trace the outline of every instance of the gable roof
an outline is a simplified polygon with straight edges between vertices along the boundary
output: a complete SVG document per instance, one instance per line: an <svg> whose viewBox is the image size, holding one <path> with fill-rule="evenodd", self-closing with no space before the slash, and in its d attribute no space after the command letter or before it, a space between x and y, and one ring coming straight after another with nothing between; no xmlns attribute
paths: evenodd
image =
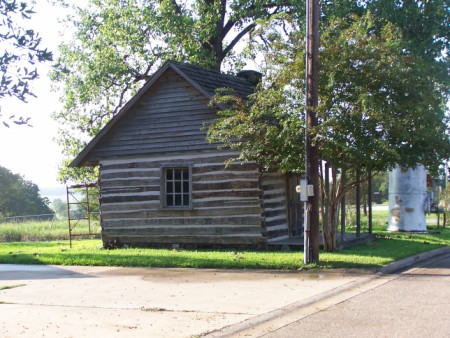
<svg viewBox="0 0 450 338"><path fill-rule="evenodd" d="M190 84L204 95L211 101L217 89L222 88L229 88L234 90L239 97L246 98L254 92L255 86L254 84L241 77L233 76L222 73L190 64L172 61L168 61L161 66L155 73L144 85L124 106L102 129L87 145L73 161L68 165L71 167L79 167L84 165L90 152L130 109L151 87L168 69L172 69ZM219 110L225 107L218 105Z"/></svg>

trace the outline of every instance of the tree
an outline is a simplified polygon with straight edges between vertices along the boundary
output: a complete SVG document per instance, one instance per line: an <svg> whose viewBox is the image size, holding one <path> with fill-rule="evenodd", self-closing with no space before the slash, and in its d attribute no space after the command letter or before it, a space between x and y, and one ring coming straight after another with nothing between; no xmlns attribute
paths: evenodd
<svg viewBox="0 0 450 338"><path fill-rule="evenodd" d="M49 199L40 196L40 192L38 186L30 181L26 180L18 174L14 174L6 168L0 166L0 184L1 188L0 193L0 216L4 217L13 216L38 215L45 214L53 214L53 210L49 208Z"/></svg>
<svg viewBox="0 0 450 338"><path fill-rule="evenodd" d="M51 206L53 210L59 219L66 219L67 217L67 202L64 202L60 199L55 199L51 204Z"/></svg>
<svg viewBox="0 0 450 338"><path fill-rule="evenodd" d="M60 46L61 57L57 60L52 76L53 81L63 87L62 98L64 105L63 110L55 114L54 118L60 123L61 129L58 140L69 159L75 157L85 144L86 140L96 135L108 120L113 117L124 104L164 61L171 59L179 61L185 61L218 70L224 67L231 71L242 67L242 58L235 49L237 44L244 41L257 26L260 20L277 17L280 13L292 11L293 15L300 12L292 5L301 2L296 0L289 2L278 0L199 0L192 1L164 0L157 1L143 0L130 1L110 0L92 0L87 8L77 10L77 15L68 22L76 27L75 39ZM61 176L63 180L74 175L74 171L66 171L68 160L62 167Z"/></svg>
<svg viewBox="0 0 450 338"><path fill-rule="evenodd" d="M448 222L450 215L450 185L447 184L443 190L438 196L439 199L438 204L438 208L443 211L444 217L444 226L448 226Z"/></svg>
<svg viewBox="0 0 450 338"><path fill-rule="evenodd" d="M29 19L34 12L26 2L18 2L15 0L0 0L0 14L2 18L0 21L0 41L5 51L0 56L0 70L1 74L0 91L0 99L7 96L14 97L22 101L26 102L28 97L35 96L30 88L29 83L38 78L38 73L35 66L36 62L52 61L52 53L44 49L40 48L41 38L34 30L21 27L18 23L21 19ZM27 124L29 119L13 115L6 119L18 124ZM9 127L9 124L3 119L4 126Z"/></svg>
<svg viewBox="0 0 450 338"><path fill-rule="evenodd" d="M441 22L428 23L435 28L428 30L430 34L440 32L446 42L436 41L436 45L430 44L418 27L415 34L394 20L389 21L386 16L377 16L366 8L375 3L382 5L384 1L369 2L360 15L351 12L339 17L329 16L324 17L321 28L319 107L317 113L320 122L313 142L319 146L321 160L329 164L331 175L331 184L329 189L322 183L322 193L328 212L322 212L324 245L326 250L334 250L336 246L339 204L343 194L357 183L365 181L370 173L382 172L398 164L404 167L413 167L420 162L429 168L436 168L441 160L449 157L450 147L445 106L449 96L448 57L443 49L439 57L430 57L428 53L448 44L448 32L443 32ZM241 159L254 160L269 168L275 168L287 172L303 172L304 162L304 95L304 50L299 42L304 41L304 34L294 22L287 41L281 36L278 29L266 30L266 36L272 50L267 53L268 67L265 81L258 92L247 102L237 99L232 95L221 96L216 99L229 104L234 108L222 112L219 120L210 126L209 137L211 141L222 142L224 146L241 150ZM418 49L419 37L426 42ZM417 2L415 6L424 7L425 3ZM401 4L397 3L397 10L403 11ZM412 36L408 39L406 32Z"/></svg>

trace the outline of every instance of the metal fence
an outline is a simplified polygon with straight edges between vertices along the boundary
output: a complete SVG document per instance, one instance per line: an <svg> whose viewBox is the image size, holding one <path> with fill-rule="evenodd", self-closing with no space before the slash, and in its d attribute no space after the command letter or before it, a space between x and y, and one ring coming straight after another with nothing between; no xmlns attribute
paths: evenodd
<svg viewBox="0 0 450 338"><path fill-rule="evenodd" d="M56 214L50 214L32 215L16 216L4 217L0 219L0 223L20 223L24 222L41 221L51 221L55 220L56 216Z"/></svg>

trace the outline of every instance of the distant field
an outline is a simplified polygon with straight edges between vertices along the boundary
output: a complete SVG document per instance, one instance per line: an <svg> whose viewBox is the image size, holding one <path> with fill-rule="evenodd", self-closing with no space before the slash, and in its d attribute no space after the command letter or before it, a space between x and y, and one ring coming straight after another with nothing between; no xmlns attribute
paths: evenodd
<svg viewBox="0 0 450 338"><path fill-rule="evenodd" d="M54 221L40 221L16 223L17 222L5 223L0 223L0 242L19 242L42 241L69 240L69 228L67 220L56 220ZM94 237L89 235L89 231L88 222L84 220L76 224L76 223L72 221L73 234L78 234L82 235L81 238L92 238ZM91 233L100 233L100 226L98 221L91 221Z"/></svg>
<svg viewBox="0 0 450 338"><path fill-rule="evenodd" d="M388 211L387 207L383 208L375 208L372 211L372 225L374 231L382 231L387 229L388 215ZM355 210L350 207L347 210L346 231L354 231L356 227L356 214ZM437 214L426 214L426 224L429 226L438 226L438 221ZM368 217L364 216L362 211L361 213L361 232L368 232ZM444 216L441 214L440 216L439 225L442 226L443 224ZM447 220L446 226L449 226L449 220Z"/></svg>

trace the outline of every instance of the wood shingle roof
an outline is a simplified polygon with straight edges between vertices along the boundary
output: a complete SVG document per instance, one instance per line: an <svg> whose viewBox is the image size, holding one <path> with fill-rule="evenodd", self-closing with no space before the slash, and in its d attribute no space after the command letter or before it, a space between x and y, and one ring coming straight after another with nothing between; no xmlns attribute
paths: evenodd
<svg viewBox="0 0 450 338"><path fill-rule="evenodd" d="M211 99L214 95L217 89L222 88L229 88L234 90L238 96L245 98L254 92L254 85L243 78L225 74L212 70L204 68L191 64L169 61L170 64L177 68L190 79L203 89L207 96Z"/></svg>

